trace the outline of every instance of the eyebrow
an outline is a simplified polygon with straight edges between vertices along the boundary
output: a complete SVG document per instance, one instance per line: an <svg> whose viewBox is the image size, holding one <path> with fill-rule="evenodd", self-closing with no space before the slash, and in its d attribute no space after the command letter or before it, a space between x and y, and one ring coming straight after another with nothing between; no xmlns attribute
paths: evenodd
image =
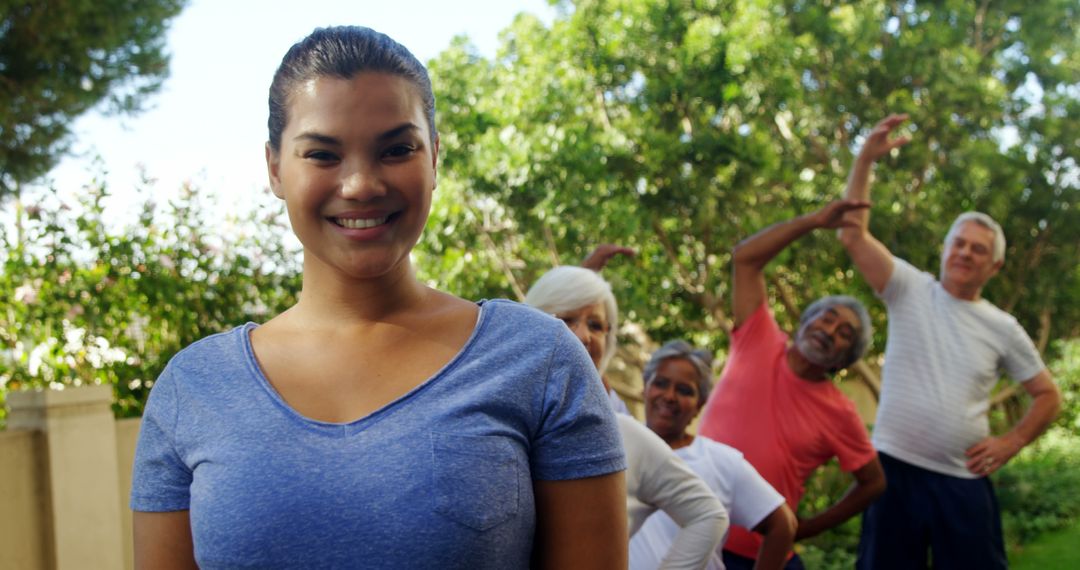
<svg viewBox="0 0 1080 570"><path fill-rule="evenodd" d="M341 146L342 142L338 138L312 131L306 131L294 136L293 141L310 141L330 145ZM420 127L414 123L408 122L397 126L382 133L377 136L376 140L381 142L390 139L392 139L405 133L419 131Z"/></svg>
<svg viewBox="0 0 1080 570"><path fill-rule="evenodd" d="M834 309L834 308L830 307L824 311L834 317L839 318L840 316L839 312ZM852 330L852 332L857 330L855 326L847 322L843 322L842 325Z"/></svg>

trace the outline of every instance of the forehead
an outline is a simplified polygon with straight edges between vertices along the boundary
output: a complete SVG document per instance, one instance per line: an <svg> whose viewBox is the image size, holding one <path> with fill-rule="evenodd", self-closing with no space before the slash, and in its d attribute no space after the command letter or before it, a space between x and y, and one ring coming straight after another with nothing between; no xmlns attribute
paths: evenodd
<svg viewBox="0 0 1080 570"><path fill-rule="evenodd" d="M362 72L348 79L326 76L321 76L304 81L297 85L289 99L286 131L295 133L312 132L345 137L367 131L378 133L395 128L405 123L413 123L426 135L428 130L424 113L422 100L416 87L409 80L397 75L375 72Z"/></svg>
<svg viewBox="0 0 1080 570"><path fill-rule="evenodd" d="M663 377L675 381L691 383L696 385L698 381L698 374L696 369L686 358L676 357L663 360L657 368L656 376Z"/></svg>
<svg viewBox="0 0 1080 570"><path fill-rule="evenodd" d="M848 324L853 328L858 329L860 322L859 318L855 311L848 307L843 305L833 305L823 310L821 314L815 320L828 317L839 319L842 322Z"/></svg>
<svg viewBox="0 0 1080 570"><path fill-rule="evenodd" d="M606 321L606 310L602 301L597 303L577 308L572 310L559 312L557 316L569 318L585 318L594 317Z"/></svg>
<svg viewBox="0 0 1080 570"><path fill-rule="evenodd" d="M956 228L952 233L950 242L955 241L958 237L967 242L980 243L984 245L988 248L992 247L994 239L994 231L974 221L966 221Z"/></svg>

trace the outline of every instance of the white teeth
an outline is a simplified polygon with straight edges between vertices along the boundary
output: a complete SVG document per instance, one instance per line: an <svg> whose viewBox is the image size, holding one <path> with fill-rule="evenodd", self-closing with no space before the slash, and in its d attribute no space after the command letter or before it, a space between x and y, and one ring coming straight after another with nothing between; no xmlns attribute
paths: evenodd
<svg viewBox="0 0 1080 570"><path fill-rule="evenodd" d="M385 216L377 218L335 218L335 222L341 226L350 229L364 229L374 227L382 224L386 222L389 216Z"/></svg>

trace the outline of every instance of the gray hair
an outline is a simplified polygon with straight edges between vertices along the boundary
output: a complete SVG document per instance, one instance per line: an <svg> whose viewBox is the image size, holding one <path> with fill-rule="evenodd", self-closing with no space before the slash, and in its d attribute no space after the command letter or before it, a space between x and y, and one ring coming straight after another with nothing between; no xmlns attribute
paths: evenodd
<svg viewBox="0 0 1080 570"><path fill-rule="evenodd" d="M956 218L947 234L944 242L947 247L953 236L959 229L964 224L968 222L974 222L992 231L994 235L992 247L992 261L996 263L1004 260L1006 247L1006 240L1002 228L995 220L985 213L974 211L969 211L961 214Z"/></svg>
<svg viewBox="0 0 1080 570"><path fill-rule="evenodd" d="M713 384L711 365L713 360L713 354L710 350L696 348L684 340L674 340L666 343L659 349L654 352L644 368L643 375L643 380L646 385L654 379L662 362L669 359L678 358L684 359L693 366L698 376L699 404L704 404L707 400Z"/></svg>
<svg viewBox="0 0 1080 570"><path fill-rule="evenodd" d="M872 323L869 313L863 304L855 298L845 295L831 295L819 299L810 304L802 313L799 323L800 328L807 323L816 318L825 311L836 306L843 306L853 311L859 321L859 325L856 337L844 361L838 366L837 370L843 369L857 361L863 356L872 344L873 334Z"/></svg>
<svg viewBox="0 0 1080 570"><path fill-rule="evenodd" d="M554 314L575 310L598 303L603 303L607 318L608 329L605 340L605 351L599 367L599 372L603 373L615 352L618 321L618 312L616 300L607 281L594 271L576 266L559 266L548 271L533 284L523 302L545 312Z"/></svg>

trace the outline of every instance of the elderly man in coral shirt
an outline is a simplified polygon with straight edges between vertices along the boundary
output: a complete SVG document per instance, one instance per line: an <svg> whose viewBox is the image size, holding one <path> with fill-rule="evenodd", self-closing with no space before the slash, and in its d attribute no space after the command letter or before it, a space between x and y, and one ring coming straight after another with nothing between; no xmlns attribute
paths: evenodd
<svg viewBox="0 0 1080 570"><path fill-rule="evenodd" d="M885 489L885 477L864 425L852 402L835 387L830 376L860 359L872 336L869 317L863 305L851 297L832 296L817 300L805 309L792 343L781 330L768 306L764 267L789 244L814 229L840 227L845 212L865 208L868 204L855 201L836 201L818 211L770 226L737 245L733 257L733 315L735 324L728 361L717 386L703 412L699 433L740 450L755 469L784 497L792 510L797 511L806 479L820 466L836 456L842 469L854 474L855 482L843 498L815 516L799 521L795 539L807 538L835 526L858 514ZM753 567L762 538L746 529L733 525L723 551L723 563L730 570ZM798 556L790 556L784 568L803 568Z"/></svg>

